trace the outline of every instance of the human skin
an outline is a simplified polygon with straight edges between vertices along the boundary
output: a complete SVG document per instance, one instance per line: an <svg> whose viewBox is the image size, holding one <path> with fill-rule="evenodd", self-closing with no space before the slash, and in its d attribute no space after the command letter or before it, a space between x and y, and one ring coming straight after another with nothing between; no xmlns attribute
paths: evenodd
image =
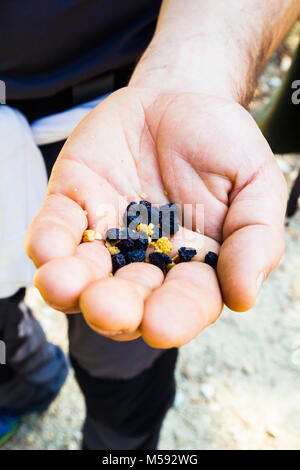
<svg viewBox="0 0 300 470"><path fill-rule="evenodd" d="M139 63L128 86L114 93L90 113L72 133L62 150L53 169L45 202L30 227L26 239L26 251L38 268L34 281L48 304L66 313L82 311L87 322L95 331L118 340L131 340L141 335L150 346L166 348L185 344L218 318L225 302L232 310L245 311L253 306L262 283L279 261L284 248L283 225L286 203L286 186L270 148L250 115L245 108L254 90L256 74L279 43L300 12L300 1L216 0L188 1L172 0L164 2L153 40ZM142 192L154 203L173 202L180 204L192 204L195 209L191 217L194 239L185 244L184 238L174 242L174 252L181 246L196 246L198 253L195 261L178 265L171 269L165 279L158 267L143 263L131 264L119 270L112 279L108 275L111 270L110 256L102 241L81 244L82 233L88 226L103 234L112 223L111 214L99 215L99 204L109 204L116 208L133 200ZM203 262L206 251L219 252L217 273ZM204 205L204 235L197 232L202 226L201 216L197 218L196 203Z"/></svg>

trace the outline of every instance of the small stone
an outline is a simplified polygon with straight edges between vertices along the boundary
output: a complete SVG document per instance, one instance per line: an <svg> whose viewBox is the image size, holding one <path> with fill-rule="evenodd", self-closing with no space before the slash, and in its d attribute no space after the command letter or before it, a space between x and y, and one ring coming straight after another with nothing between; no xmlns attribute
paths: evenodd
<svg viewBox="0 0 300 470"><path fill-rule="evenodd" d="M275 426L276 425L270 424L266 427L265 431L270 437L275 438L279 437L280 431L279 433L279 429Z"/></svg>
<svg viewBox="0 0 300 470"><path fill-rule="evenodd" d="M211 402L209 405L209 409L213 412L219 412L221 408L220 404L216 402Z"/></svg>
<svg viewBox="0 0 300 470"><path fill-rule="evenodd" d="M269 79L269 83L272 88L277 88L281 85L282 81L280 77L276 76L274 76Z"/></svg>
<svg viewBox="0 0 300 470"><path fill-rule="evenodd" d="M204 399L209 400L214 396L215 392L215 388L213 384L209 383L203 383L200 388L200 392Z"/></svg>
<svg viewBox="0 0 300 470"><path fill-rule="evenodd" d="M300 274L299 274L295 276L292 282L291 291L291 297L294 302L299 301L300 301Z"/></svg>
<svg viewBox="0 0 300 470"><path fill-rule="evenodd" d="M72 441L68 444L68 449L71 450L77 450L78 448L78 444L76 442Z"/></svg>
<svg viewBox="0 0 300 470"><path fill-rule="evenodd" d="M184 401L184 397L183 393L179 390L178 390L175 395L174 401L173 403L173 407L176 409L180 408L180 407Z"/></svg>
<svg viewBox="0 0 300 470"><path fill-rule="evenodd" d="M255 373L255 369L253 365L252 364L247 362L248 363L245 363L242 367L242 372L246 375L253 375Z"/></svg>
<svg viewBox="0 0 300 470"><path fill-rule="evenodd" d="M206 365L204 370L206 375L208 376L212 375L214 371L213 367L209 364Z"/></svg>
<svg viewBox="0 0 300 470"><path fill-rule="evenodd" d="M280 65L281 70L284 72L288 71L290 67L292 62L292 58L290 56L286 55L282 58Z"/></svg>

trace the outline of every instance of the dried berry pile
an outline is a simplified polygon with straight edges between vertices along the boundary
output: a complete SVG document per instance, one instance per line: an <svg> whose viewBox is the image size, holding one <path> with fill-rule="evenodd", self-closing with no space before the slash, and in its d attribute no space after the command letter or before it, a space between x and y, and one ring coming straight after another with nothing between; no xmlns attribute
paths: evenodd
<svg viewBox="0 0 300 470"><path fill-rule="evenodd" d="M178 219L180 214L180 210L176 204L171 203L162 205L158 208L145 200L143 200L138 203L133 201L127 207L123 216L124 229L112 228L107 231L105 235L105 244L111 255L113 269L113 273L127 264L137 262L147 262L160 268L164 274L170 269L178 263L191 261L197 253L194 248L185 247L181 247L176 255L172 259L169 255L173 248L170 237L176 233L179 229ZM208 252L205 258L206 263L215 268L217 263L218 256L212 252ZM92 241L99 238L97 233L90 230L84 232L83 241ZM148 247L152 249L147 252Z"/></svg>

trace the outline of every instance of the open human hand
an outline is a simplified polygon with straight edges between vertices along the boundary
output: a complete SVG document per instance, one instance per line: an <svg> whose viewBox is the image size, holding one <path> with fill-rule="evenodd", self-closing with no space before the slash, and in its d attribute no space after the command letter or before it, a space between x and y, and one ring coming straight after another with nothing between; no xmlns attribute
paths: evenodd
<svg viewBox="0 0 300 470"><path fill-rule="evenodd" d="M238 104L230 100L198 93L161 92L135 87L128 87L115 92L83 120L71 135L62 150L53 169L45 202L30 227L26 239L26 251L38 268L34 282L48 304L66 313L82 312L89 326L101 334L120 340L131 340L141 335L150 346L166 348L185 344L218 318L223 308L223 300L232 310L241 311L249 309L254 303L261 284L280 259L283 249L283 224L286 201L286 187L271 150L248 112ZM168 202L193 205L193 211L184 218L192 227L195 235L186 244L180 235L173 240L174 254L180 246L194 246L197 250L195 261L180 264L171 269L165 278L158 267L145 263L132 263L118 270L113 278L108 276L111 271L111 257L102 240L82 244L82 232L88 227L103 234L115 224L113 211L99 212L99 207L111 207L123 210L130 201L139 199L137 194L146 193L148 201L161 204ZM203 261L208 250L219 253L217 272ZM204 206L204 213L198 209L200 203Z"/></svg>

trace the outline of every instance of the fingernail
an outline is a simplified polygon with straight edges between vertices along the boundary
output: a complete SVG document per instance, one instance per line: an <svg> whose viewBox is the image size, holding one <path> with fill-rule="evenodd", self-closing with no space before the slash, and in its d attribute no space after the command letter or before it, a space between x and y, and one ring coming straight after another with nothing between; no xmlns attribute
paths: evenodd
<svg viewBox="0 0 300 470"><path fill-rule="evenodd" d="M263 271L258 275L257 279L256 284L257 282L257 289L259 290L266 277L266 273L267 272Z"/></svg>
<svg viewBox="0 0 300 470"><path fill-rule="evenodd" d="M115 332L104 330L100 330L102 329L97 328L98 332L103 335L106 336L114 336L124 333L122 330L118 331L113 331Z"/></svg>

